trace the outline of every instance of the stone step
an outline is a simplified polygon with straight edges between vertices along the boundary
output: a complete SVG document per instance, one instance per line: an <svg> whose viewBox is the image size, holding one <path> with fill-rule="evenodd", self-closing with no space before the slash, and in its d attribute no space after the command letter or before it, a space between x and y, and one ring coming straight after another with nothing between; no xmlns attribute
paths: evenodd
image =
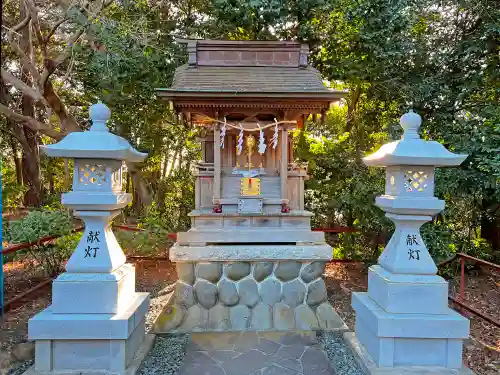
<svg viewBox="0 0 500 375"><path fill-rule="evenodd" d="M284 332L283 331L235 332L199 332L191 334L191 341L187 350L228 350L245 351L251 349L257 349L259 342L263 339L285 345L295 345L310 346L318 343L315 331L292 330Z"/></svg>

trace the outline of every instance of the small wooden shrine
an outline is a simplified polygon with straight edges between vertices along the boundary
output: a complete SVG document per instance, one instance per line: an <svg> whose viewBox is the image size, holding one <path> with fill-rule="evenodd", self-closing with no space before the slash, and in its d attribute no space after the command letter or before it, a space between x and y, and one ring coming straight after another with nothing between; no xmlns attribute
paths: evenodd
<svg viewBox="0 0 500 375"><path fill-rule="evenodd" d="M192 228L187 232L178 234L178 241L170 252L170 259L176 263L179 278L173 298L155 325L158 332L174 330L224 330L313 328L331 326L338 317L326 302L326 289L321 278L325 263L332 257L331 248L325 243L323 233L310 231L310 212L304 211L304 181L307 177L307 165L294 161L292 140L288 132L302 127L305 118L311 115L323 116L332 103L340 100L344 92L326 88L318 71L308 65L308 47L296 42L187 40L188 63L176 69L172 87L157 91L184 120L202 128L202 160L197 163L195 210L191 212ZM328 306L318 310L328 310L328 318L315 316L321 303Z"/></svg>
<svg viewBox="0 0 500 375"><path fill-rule="evenodd" d="M206 129L206 136L201 139L202 149L202 159L198 164L198 169L195 206L201 215L221 204L223 212L237 212L238 198L243 195L261 196L264 212L280 211L283 203L293 210L303 210L303 181L306 174L306 165L294 163L292 141L287 132L301 126L308 115L323 115L330 105L342 98L343 92L326 88L323 84L319 72L308 65L308 47L295 42L186 40L189 57L189 63L178 68L171 88L158 90L158 95L171 103L174 109L188 120Z"/></svg>

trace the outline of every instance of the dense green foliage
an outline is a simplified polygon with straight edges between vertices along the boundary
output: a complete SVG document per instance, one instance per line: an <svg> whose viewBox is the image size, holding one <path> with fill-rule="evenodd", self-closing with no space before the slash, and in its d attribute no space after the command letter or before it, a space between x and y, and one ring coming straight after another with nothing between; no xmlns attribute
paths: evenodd
<svg viewBox="0 0 500 375"><path fill-rule="evenodd" d="M80 239L82 233L74 234L70 234L73 227L71 218L69 212L49 209L45 209L31 212L23 218L17 221L13 221L9 223L7 232L4 235L6 241L13 244L35 242L44 237L53 236L61 236L52 243L38 244L29 248L24 251L16 253L16 256L27 265L39 271L42 270L49 276L57 275L62 269L64 262L74 250Z"/></svg>
<svg viewBox="0 0 500 375"><path fill-rule="evenodd" d="M92 37L75 44L70 62L62 65L56 73L65 82L59 94L85 128L88 105L101 98L113 112L111 127L149 155L143 166L129 166L126 187L135 196L135 203L125 211L166 239L165 234L189 227L187 214L193 206L194 189L190 166L199 156L196 130L176 119L164 102L155 100L154 88L170 86L175 68L185 61L186 55L175 41L175 37L250 39L288 39L305 41L311 45L311 61L331 87L347 88L350 92L342 105L332 108L323 125L310 118L302 132L294 134L297 158L309 162L311 179L307 183L306 199L308 208L316 213L314 225L323 227L344 226L359 228L359 233L342 235L334 240L336 256L374 259L390 236L391 224L374 204L374 198L384 190L383 171L363 166L362 157L401 135L397 119L411 107L423 116L422 137L441 141L450 151L470 154L461 167L437 171L436 196L446 200L447 209L422 229L429 248L437 260L460 250L496 261L500 260L500 11L496 2L488 0L335 0L277 1L273 0L116 1L96 17L91 28ZM8 133L8 122L2 122L3 135L2 150L6 163L1 175L4 179L4 205L16 205L24 190L16 178L13 149ZM41 170L45 191L59 193L63 190L64 168L62 162L41 160ZM57 176L50 185L50 175Z"/></svg>

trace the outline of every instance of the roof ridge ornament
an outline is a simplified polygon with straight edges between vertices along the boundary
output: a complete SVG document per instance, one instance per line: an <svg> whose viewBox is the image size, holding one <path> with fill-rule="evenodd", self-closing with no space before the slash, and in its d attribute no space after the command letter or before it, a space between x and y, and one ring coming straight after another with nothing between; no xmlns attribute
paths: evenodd
<svg viewBox="0 0 500 375"><path fill-rule="evenodd" d="M99 100L97 104L94 104L90 107L89 114L92 121L92 125L89 131L93 131L110 132L106 124L110 117L111 113L110 109L104 104Z"/></svg>
<svg viewBox="0 0 500 375"><path fill-rule="evenodd" d="M436 141L421 139L418 132L422 122L421 116L411 110L400 118L400 124L404 131L403 137L399 140L382 145L376 152L363 158L363 162L367 165L372 166L416 165L421 166L432 166L436 167L443 166L454 166L459 165L467 158L467 154L456 154L449 151L440 143Z"/></svg>
<svg viewBox="0 0 500 375"><path fill-rule="evenodd" d="M421 139L418 132L420 128L422 122L422 118L419 114L414 112L412 108L400 118L400 124L404 131L402 139Z"/></svg>

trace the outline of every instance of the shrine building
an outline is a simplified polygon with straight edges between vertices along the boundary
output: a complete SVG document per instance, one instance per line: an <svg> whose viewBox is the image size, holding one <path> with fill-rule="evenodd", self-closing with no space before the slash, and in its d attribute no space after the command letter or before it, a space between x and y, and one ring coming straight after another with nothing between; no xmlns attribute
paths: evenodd
<svg viewBox="0 0 500 375"><path fill-rule="evenodd" d="M312 214L304 210L304 181L307 177L307 165L295 161L293 154L293 140L288 133L302 127L305 119L312 115L321 116L344 96L345 92L325 87L319 72L308 64L308 47L297 42L283 41L235 41L187 40L188 63L176 69L172 87L157 89L159 96L170 103L170 107L185 120L201 128L202 160L197 163L195 209L190 213L192 224L191 230L177 235L177 242L170 250L170 259L176 263L179 279L172 301L157 321L156 331L263 330L313 329L344 324L327 301L326 288L321 276L327 261L332 258L332 248L325 243L324 233L311 231L310 222Z"/></svg>

